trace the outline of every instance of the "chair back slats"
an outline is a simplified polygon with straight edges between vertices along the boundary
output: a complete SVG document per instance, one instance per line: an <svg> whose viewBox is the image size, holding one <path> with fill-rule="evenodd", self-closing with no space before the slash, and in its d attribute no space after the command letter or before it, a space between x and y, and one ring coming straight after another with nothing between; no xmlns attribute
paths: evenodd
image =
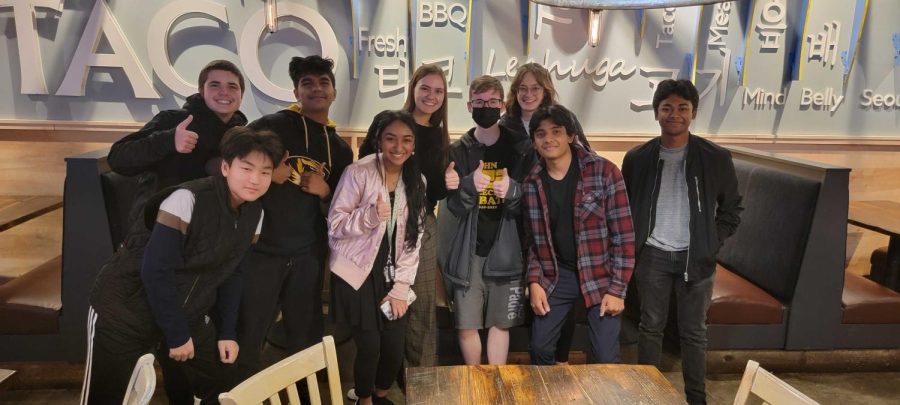
<svg viewBox="0 0 900 405"><path fill-rule="evenodd" d="M219 399L222 404L229 405L260 404L267 400L273 405L281 405L280 391L284 391L290 404L300 404L300 399L295 384L301 380L306 379L309 387L310 400L313 404L321 405L321 401L316 372L323 369L327 370L329 389L332 403L340 403L342 398L336 353L332 336L325 336L322 342L293 355L261 371L240 384L229 392L220 395Z"/></svg>
<svg viewBox="0 0 900 405"><path fill-rule="evenodd" d="M154 367L155 358L153 354L147 353L140 357L137 361L128 385L125 396L123 399L123 405L147 405L151 400L155 390L156 380L156 375Z"/></svg>
<svg viewBox="0 0 900 405"><path fill-rule="evenodd" d="M750 360L747 365L735 398L734 405L741 405L747 404L752 394L767 403L776 405L787 404L801 404L818 405L819 403L804 394L761 367L758 362Z"/></svg>
<svg viewBox="0 0 900 405"><path fill-rule="evenodd" d="M772 404L816 404L818 403L807 396L773 375L764 369L760 369L754 382L751 391L756 395L765 401Z"/></svg>
<svg viewBox="0 0 900 405"><path fill-rule="evenodd" d="M341 389L338 361L333 339L330 335L324 339L328 339L324 347L325 351L326 371L327 375L331 401L332 404L337 404L343 402L343 393Z"/></svg>
<svg viewBox="0 0 900 405"><path fill-rule="evenodd" d="M307 377L308 388L310 400L312 405L321 405L320 393L319 391L318 380L315 373Z"/></svg>
<svg viewBox="0 0 900 405"><path fill-rule="evenodd" d="M286 388L289 404L300 404L300 399L296 384L291 384ZM310 390L310 395L311 399L313 398Z"/></svg>

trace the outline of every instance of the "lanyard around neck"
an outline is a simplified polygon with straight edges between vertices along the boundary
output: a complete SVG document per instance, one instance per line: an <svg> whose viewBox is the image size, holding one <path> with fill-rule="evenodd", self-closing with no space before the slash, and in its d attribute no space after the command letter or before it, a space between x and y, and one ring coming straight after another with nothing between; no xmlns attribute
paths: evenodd
<svg viewBox="0 0 900 405"><path fill-rule="evenodd" d="M391 214L387 224L387 230L386 230L389 243L389 249L388 253L390 258L393 246L392 247L393 234L399 214L399 204L392 202ZM379 154L378 156L380 169L384 185L384 191L387 195L388 201L390 201L390 193L388 189L386 173L384 168L384 164L381 160L383 155ZM396 201L398 193L404 192L402 182L398 176L397 185L394 192Z"/></svg>

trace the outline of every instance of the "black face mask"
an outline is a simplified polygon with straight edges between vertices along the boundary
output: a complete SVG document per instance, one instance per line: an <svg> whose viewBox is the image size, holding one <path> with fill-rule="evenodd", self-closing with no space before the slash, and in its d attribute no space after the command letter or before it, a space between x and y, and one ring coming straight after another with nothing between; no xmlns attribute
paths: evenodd
<svg viewBox="0 0 900 405"><path fill-rule="evenodd" d="M482 107L480 108L473 108L472 113L472 118L479 127L484 128L489 128L495 125L500 118L501 108Z"/></svg>

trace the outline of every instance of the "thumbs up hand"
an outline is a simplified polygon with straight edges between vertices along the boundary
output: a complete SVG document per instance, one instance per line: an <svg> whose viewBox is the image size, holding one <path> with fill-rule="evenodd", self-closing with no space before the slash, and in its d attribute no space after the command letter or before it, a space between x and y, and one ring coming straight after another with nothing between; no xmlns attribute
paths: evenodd
<svg viewBox="0 0 900 405"><path fill-rule="evenodd" d="M289 156L289 151L285 150L282 160L278 163L273 171L272 176L272 181L277 184L282 184L290 178L292 173L292 169L286 162Z"/></svg>
<svg viewBox="0 0 900 405"><path fill-rule="evenodd" d="M192 122L194 116L190 115L175 127L175 146L177 152L185 154L189 153L197 146L199 135L195 132L187 129L188 125Z"/></svg>
<svg viewBox="0 0 900 405"><path fill-rule="evenodd" d="M447 190L454 190L458 189L460 180L458 174L455 170L455 162L451 161L447 168L445 172L445 182Z"/></svg>
<svg viewBox="0 0 900 405"><path fill-rule="evenodd" d="M493 182L493 189L496 196L501 198L505 198L507 193L509 189L510 181L506 168L502 168L500 172L501 178Z"/></svg>
<svg viewBox="0 0 900 405"><path fill-rule="evenodd" d="M476 191L481 192L485 190L490 182L491 178L483 172L484 162L480 160L478 166L473 173L473 180Z"/></svg>
<svg viewBox="0 0 900 405"><path fill-rule="evenodd" d="M383 200L383 195L380 191L376 202L376 206L378 217L381 222L386 221L390 217L391 213L391 205Z"/></svg>

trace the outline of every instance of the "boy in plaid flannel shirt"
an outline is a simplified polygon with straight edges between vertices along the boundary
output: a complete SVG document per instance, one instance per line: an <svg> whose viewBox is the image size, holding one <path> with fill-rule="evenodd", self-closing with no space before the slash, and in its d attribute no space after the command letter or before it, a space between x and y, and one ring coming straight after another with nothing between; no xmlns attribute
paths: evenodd
<svg viewBox="0 0 900 405"><path fill-rule="evenodd" d="M626 289L634 268L634 235L629 204L622 175L614 164L574 143L574 124L569 114L561 107L549 106L538 110L530 120L531 137L540 159L523 182L523 207L527 249L527 277L530 293L530 302L535 315L532 325L531 357L534 364L548 365L555 364L555 349L562 326L571 307L581 299L587 309L591 346L591 358L594 362L613 363L620 361L618 339Z"/></svg>

